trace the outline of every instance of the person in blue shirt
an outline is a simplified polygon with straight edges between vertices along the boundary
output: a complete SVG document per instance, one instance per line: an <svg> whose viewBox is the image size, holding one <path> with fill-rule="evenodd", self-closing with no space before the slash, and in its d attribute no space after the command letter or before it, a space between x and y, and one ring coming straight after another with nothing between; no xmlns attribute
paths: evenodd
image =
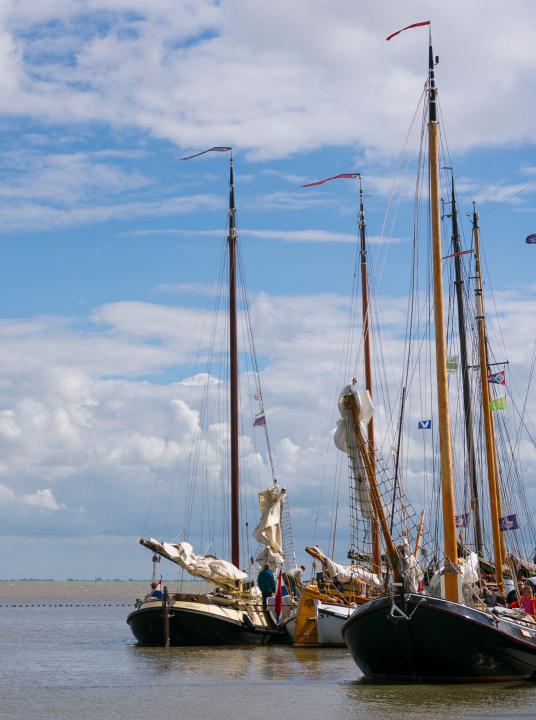
<svg viewBox="0 0 536 720"><path fill-rule="evenodd" d="M267 610L267 599L275 593L276 589L276 584L274 574L267 563L259 573L257 579L257 583L262 595L262 603L263 609Z"/></svg>
<svg viewBox="0 0 536 720"><path fill-rule="evenodd" d="M155 582L151 582L151 591L146 595L144 599L145 601L152 600L157 600L155 599L162 600L163 598L163 594L161 590L157 589L159 584L159 583Z"/></svg>

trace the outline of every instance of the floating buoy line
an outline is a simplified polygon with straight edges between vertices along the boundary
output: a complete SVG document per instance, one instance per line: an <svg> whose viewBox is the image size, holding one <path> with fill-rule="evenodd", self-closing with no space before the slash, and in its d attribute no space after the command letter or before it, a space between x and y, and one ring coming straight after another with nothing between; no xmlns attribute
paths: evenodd
<svg viewBox="0 0 536 720"><path fill-rule="evenodd" d="M59 608L86 607L128 607L133 604L129 602L116 602L112 603L6 603L4 604L0 603L0 608L48 608L52 607Z"/></svg>

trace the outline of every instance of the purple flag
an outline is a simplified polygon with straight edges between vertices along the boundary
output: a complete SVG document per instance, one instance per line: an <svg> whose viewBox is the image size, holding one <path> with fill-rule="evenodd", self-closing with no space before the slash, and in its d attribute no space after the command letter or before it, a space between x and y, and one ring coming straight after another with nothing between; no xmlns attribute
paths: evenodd
<svg viewBox="0 0 536 720"><path fill-rule="evenodd" d="M455 524L457 528L466 528L468 527L469 519L469 513L463 513L465 514L456 515L455 518Z"/></svg>
<svg viewBox="0 0 536 720"><path fill-rule="evenodd" d="M532 234L528 236L527 235L526 242L528 244L536 244L536 234Z"/></svg>
<svg viewBox="0 0 536 720"><path fill-rule="evenodd" d="M505 531L518 529L519 527L516 514L509 514L511 515L504 516L499 518L499 526L501 531Z"/></svg>
<svg viewBox="0 0 536 720"><path fill-rule="evenodd" d="M254 427L265 426L266 424L266 419L263 411L254 417L253 424Z"/></svg>

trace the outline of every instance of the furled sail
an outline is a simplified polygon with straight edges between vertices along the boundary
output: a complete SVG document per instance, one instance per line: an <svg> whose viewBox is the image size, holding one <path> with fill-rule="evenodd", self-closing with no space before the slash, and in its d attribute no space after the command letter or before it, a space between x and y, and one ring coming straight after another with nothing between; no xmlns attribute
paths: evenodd
<svg viewBox="0 0 536 720"><path fill-rule="evenodd" d="M261 517L259 522L253 533L254 537L263 547L256 557L256 561L260 563L266 563L272 566L279 566L285 561L282 544L281 518L283 505L286 495L286 489L275 485L258 494Z"/></svg>
<svg viewBox="0 0 536 720"><path fill-rule="evenodd" d="M339 582L345 583L354 580L362 580L378 587L382 584L379 576L357 565L344 566L336 563L327 556L317 547L306 547L305 549L308 554L320 561L324 573L331 580L335 579Z"/></svg>
<svg viewBox="0 0 536 720"><path fill-rule="evenodd" d="M353 391L349 384L343 390L339 396L337 402L341 418L338 422L334 437L334 441L337 448L348 455L351 460L353 473L355 480L355 498L364 519L371 520L375 519L369 483L362 458L359 452L353 424L353 418L345 402L347 396L353 394L355 399L359 414L359 419L365 426L373 416L374 408L369 391Z"/></svg>
<svg viewBox="0 0 536 720"><path fill-rule="evenodd" d="M177 564L194 577L200 577L214 584L236 589L239 581L247 579L247 574L228 561L222 560L210 555L194 555L192 545L186 542L181 542L176 544L166 543L161 543L152 538L146 539L141 538L140 543L159 555Z"/></svg>

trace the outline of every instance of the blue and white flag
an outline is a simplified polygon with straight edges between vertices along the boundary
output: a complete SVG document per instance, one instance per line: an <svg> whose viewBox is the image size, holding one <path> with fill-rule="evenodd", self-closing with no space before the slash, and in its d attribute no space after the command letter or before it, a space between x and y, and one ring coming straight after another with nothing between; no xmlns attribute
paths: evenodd
<svg viewBox="0 0 536 720"><path fill-rule="evenodd" d="M526 244L536 244L536 234L532 234L526 237Z"/></svg>
<svg viewBox="0 0 536 720"><path fill-rule="evenodd" d="M501 531L505 531L518 529L519 527L516 514L509 514L511 515L504 516L499 518L499 526Z"/></svg>
<svg viewBox="0 0 536 720"><path fill-rule="evenodd" d="M418 429L423 430L431 430L432 428L432 420L430 419L428 420L424 420L418 421Z"/></svg>

